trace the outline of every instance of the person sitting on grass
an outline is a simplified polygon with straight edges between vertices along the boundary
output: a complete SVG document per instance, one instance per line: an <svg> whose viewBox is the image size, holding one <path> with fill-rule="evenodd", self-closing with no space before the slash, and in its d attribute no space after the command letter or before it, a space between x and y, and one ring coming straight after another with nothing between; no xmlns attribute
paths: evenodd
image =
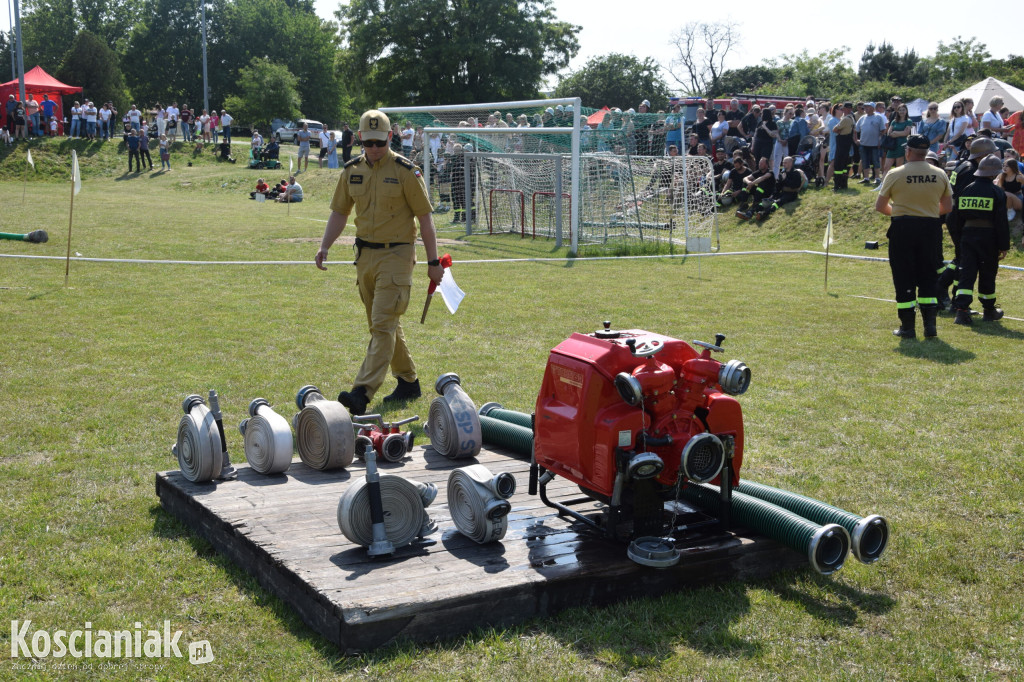
<svg viewBox="0 0 1024 682"><path fill-rule="evenodd" d="M290 176L287 186L282 193L278 196L277 201L285 203L297 203L303 201L303 191L301 186L296 180L295 176Z"/></svg>
<svg viewBox="0 0 1024 682"><path fill-rule="evenodd" d="M720 196L719 207L731 204L733 200L733 195L742 191L745 185L746 178L750 175L750 171L747 167L741 155L734 155L732 161L732 169L722 174L723 180L722 189L719 194Z"/></svg>
<svg viewBox="0 0 1024 682"><path fill-rule="evenodd" d="M794 159L790 155L783 158L782 167L776 183L776 191L769 201L762 202L762 206L756 213L756 220L763 220L767 218L781 206L796 201L802 188L806 185L808 181L802 170L794 167Z"/></svg>
<svg viewBox="0 0 1024 682"><path fill-rule="evenodd" d="M267 195L269 199L276 200L287 188L288 184L287 179L283 179L272 188L271 188Z"/></svg>
<svg viewBox="0 0 1024 682"><path fill-rule="evenodd" d="M265 196L269 193L270 189L266 182L264 178L260 177L257 181L255 191L250 192L250 198L255 200L255 196L258 194Z"/></svg>
<svg viewBox="0 0 1024 682"><path fill-rule="evenodd" d="M750 219L756 211L759 215L770 209L772 198L775 193L776 180L771 171L767 157L760 157L757 170L746 177L744 181L744 188L737 194L737 201L740 206L735 215L742 220ZM748 200L753 197L754 205L748 208Z"/></svg>

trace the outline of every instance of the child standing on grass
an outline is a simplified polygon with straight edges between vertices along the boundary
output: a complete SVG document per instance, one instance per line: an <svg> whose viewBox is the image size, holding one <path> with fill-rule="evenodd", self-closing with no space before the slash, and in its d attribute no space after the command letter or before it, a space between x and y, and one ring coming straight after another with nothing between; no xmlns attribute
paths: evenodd
<svg viewBox="0 0 1024 682"><path fill-rule="evenodd" d="M165 168L169 171L171 169L170 162L168 138L166 134L160 134L159 149L161 164L161 171Z"/></svg>

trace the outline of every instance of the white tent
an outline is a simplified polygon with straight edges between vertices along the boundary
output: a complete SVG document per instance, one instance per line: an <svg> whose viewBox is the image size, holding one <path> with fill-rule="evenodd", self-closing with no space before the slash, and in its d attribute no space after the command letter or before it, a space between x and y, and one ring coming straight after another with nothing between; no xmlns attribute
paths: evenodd
<svg viewBox="0 0 1024 682"><path fill-rule="evenodd" d="M907 103L909 117L919 121L923 116L927 109L929 102L928 100L921 98L916 99Z"/></svg>
<svg viewBox="0 0 1024 682"><path fill-rule="evenodd" d="M1024 110L1024 91L990 76L949 98L939 103L940 115L947 118L955 101L971 98L975 102L974 112L980 114L989 110L989 101L992 97L997 95L1003 98L1005 106L1012 112Z"/></svg>

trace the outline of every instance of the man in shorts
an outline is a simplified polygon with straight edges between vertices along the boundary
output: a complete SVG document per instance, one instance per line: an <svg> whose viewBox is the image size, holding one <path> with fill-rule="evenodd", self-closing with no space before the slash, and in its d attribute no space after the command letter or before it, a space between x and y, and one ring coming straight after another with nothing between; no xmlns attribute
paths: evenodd
<svg viewBox="0 0 1024 682"><path fill-rule="evenodd" d="M296 140L298 144L297 165L297 171L308 170L308 163L310 148L310 143L312 136L308 128L308 124L303 122L301 130L296 133ZM303 169L303 160L305 160L305 169Z"/></svg>

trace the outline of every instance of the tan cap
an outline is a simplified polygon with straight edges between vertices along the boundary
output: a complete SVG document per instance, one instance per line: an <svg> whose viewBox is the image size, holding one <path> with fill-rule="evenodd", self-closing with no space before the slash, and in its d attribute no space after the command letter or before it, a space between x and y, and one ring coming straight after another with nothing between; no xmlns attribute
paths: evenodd
<svg viewBox="0 0 1024 682"><path fill-rule="evenodd" d="M387 115L378 110L369 110L362 115L360 119L358 131L361 139L383 140L387 140L390 132L391 124Z"/></svg>
<svg viewBox="0 0 1024 682"><path fill-rule="evenodd" d="M997 153L997 148L995 144L990 138L983 137L979 137L970 144L970 154L969 159L973 160L978 158Z"/></svg>
<svg viewBox="0 0 1024 682"><path fill-rule="evenodd" d="M973 175L980 177L994 177L999 175L1002 171L1003 162L997 155L991 154L982 159L979 163L978 168Z"/></svg>

